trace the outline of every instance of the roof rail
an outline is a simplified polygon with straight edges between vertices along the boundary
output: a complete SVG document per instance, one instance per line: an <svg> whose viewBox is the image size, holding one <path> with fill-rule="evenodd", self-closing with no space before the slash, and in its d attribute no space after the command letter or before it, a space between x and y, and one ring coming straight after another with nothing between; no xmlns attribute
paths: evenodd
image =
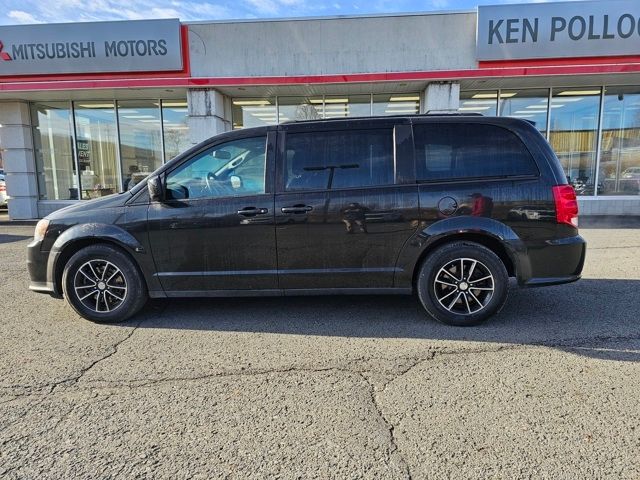
<svg viewBox="0 0 640 480"><path fill-rule="evenodd" d="M449 111L428 110L422 115L426 115L449 116L483 116L483 114L478 112L465 112Z"/></svg>
<svg viewBox="0 0 640 480"><path fill-rule="evenodd" d="M304 122L332 122L337 121L360 120L364 120L376 118L385 118L387 119L397 117L402 117L404 118L409 117L432 116L483 116L483 114L475 112L448 112L428 111L425 113L418 114L396 115L383 116L379 115L370 116L348 117L323 118L313 119L294 119L280 122L280 125L287 124L292 124Z"/></svg>

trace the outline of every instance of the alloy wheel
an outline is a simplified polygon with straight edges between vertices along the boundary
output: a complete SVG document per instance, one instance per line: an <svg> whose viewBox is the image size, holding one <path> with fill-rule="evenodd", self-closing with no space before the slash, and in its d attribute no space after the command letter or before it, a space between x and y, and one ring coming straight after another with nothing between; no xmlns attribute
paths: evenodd
<svg viewBox="0 0 640 480"><path fill-rule="evenodd" d="M460 315L472 315L484 309L490 302L495 290L495 282L491 271L480 261L470 258L459 258L449 262L440 269L436 275L433 284L435 296L440 305L449 312Z"/></svg>
<svg viewBox="0 0 640 480"><path fill-rule="evenodd" d="M85 262L76 272L74 278L74 287L77 298L85 307L97 313L105 313L113 311L120 307L124 302L127 295L127 284L125 276L117 266L107 260L99 259L95 259Z"/></svg>

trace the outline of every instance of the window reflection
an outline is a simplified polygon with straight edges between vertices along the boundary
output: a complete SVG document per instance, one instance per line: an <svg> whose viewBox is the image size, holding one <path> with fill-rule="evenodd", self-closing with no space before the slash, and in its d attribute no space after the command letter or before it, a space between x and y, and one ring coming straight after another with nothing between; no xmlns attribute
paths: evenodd
<svg viewBox="0 0 640 480"><path fill-rule="evenodd" d="M269 125L273 125L278 123L275 99L247 98L237 98L232 101L232 121L234 129L248 128Z"/></svg>
<svg viewBox="0 0 640 480"><path fill-rule="evenodd" d="M163 133L164 135L164 157L166 162L191 147L192 145L189 139L189 131L187 122L188 114L187 102L178 100L162 100Z"/></svg>
<svg viewBox="0 0 640 480"><path fill-rule="evenodd" d="M81 199L94 198L114 193L120 189L118 178L117 152L118 140L114 106L113 102L84 102L75 104L76 146L80 175Z"/></svg>
<svg viewBox="0 0 640 480"><path fill-rule="evenodd" d="M49 102L31 104L31 114L33 125L33 135L36 163L38 175L39 198L47 200L78 199L78 192L76 167L73 156L71 110L69 102Z"/></svg>
<svg viewBox="0 0 640 480"><path fill-rule="evenodd" d="M595 195L595 175L598 117L599 113L600 93L600 88L562 88L553 90L550 117L550 136L549 140L563 167L569 181L574 187L578 195Z"/></svg>
<svg viewBox="0 0 640 480"><path fill-rule="evenodd" d="M460 102L459 111L462 113L479 113L485 116L496 116L498 93L497 91L464 91L460 93Z"/></svg>
<svg viewBox="0 0 640 480"><path fill-rule="evenodd" d="M546 135L549 98L549 89L528 89L515 91L501 90L500 95L500 103L499 116L519 118L532 122L540 132Z"/></svg>
<svg viewBox="0 0 640 480"><path fill-rule="evenodd" d="M120 130L120 153L122 165L122 184L124 190L129 190L150 173L162 165L162 135L160 115L160 110L157 101L118 101L118 115Z"/></svg>
<svg viewBox="0 0 640 480"><path fill-rule="evenodd" d="M605 96L600 167L600 181L603 195L640 195L640 87L615 87L606 89Z"/></svg>

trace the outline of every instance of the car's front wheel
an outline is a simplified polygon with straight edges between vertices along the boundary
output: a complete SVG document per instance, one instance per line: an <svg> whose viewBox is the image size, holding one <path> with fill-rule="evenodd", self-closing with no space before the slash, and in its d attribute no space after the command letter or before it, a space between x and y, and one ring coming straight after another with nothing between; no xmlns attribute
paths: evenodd
<svg viewBox="0 0 640 480"><path fill-rule="evenodd" d="M444 245L433 252L425 259L418 273L416 288L420 301L428 313L442 323L458 326L470 326L479 324L500 310L505 303L508 291L508 273L502 261L494 252L477 243L462 241Z"/></svg>
<svg viewBox="0 0 640 480"><path fill-rule="evenodd" d="M64 268L62 282L65 297L74 310L83 317L94 322L105 323L112 323L124 321L138 312L143 306L147 299L146 287L142 276L137 267L127 254L115 247L105 244L98 244L82 248L71 257Z"/></svg>

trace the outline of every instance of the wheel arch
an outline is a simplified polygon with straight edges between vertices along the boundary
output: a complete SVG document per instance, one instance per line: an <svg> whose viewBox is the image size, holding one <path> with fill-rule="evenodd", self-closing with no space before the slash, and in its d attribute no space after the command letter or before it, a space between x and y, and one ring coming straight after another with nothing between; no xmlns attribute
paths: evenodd
<svg viewBox="0 0 640 480"><path fill-rule="evenodd" d="M487 248L499 257L506 269L509 277L515 277L517 273L516 265L509 251L501 241L485 233L468 232L462 233L454 233L443 236L431 242L421 253L413 269L412 276L412 286L415 288L417 276L420 269L425 260L432 252L445 245L456 242L466 242L479 244Z"/></svg>
<svg viewBox="0 0 640 480"><path fill-rule="evenodd" d="M405 286L415 288L415 281L417 273L424 260L435 250L446 244L458 241L467 241L482 245L497 255L505 266L509 275L517 278L519 282L531 277L531 269L526 246L516 233L507 225L491 218L463 216L457 216L440 220L417 232L413 236L406 244L398 258L397 266L401 273L396 277L395 286Z"/></svg>
<svg viewBox="0 0 640 480"><path fill-rule="evenodd" d="M92 225L78 225L67 230L56 240L50 253L47 268L47 275L52 281L55 294L62 295L62 279L64 268L72 256L80 250L88 246L102 244L108 245L117 249L128 257L136 267L147 289L149 288L147 279L134 253L143 253L145 248L130 234L124 230L113 225L104 225L94 224Z"/></svg>

